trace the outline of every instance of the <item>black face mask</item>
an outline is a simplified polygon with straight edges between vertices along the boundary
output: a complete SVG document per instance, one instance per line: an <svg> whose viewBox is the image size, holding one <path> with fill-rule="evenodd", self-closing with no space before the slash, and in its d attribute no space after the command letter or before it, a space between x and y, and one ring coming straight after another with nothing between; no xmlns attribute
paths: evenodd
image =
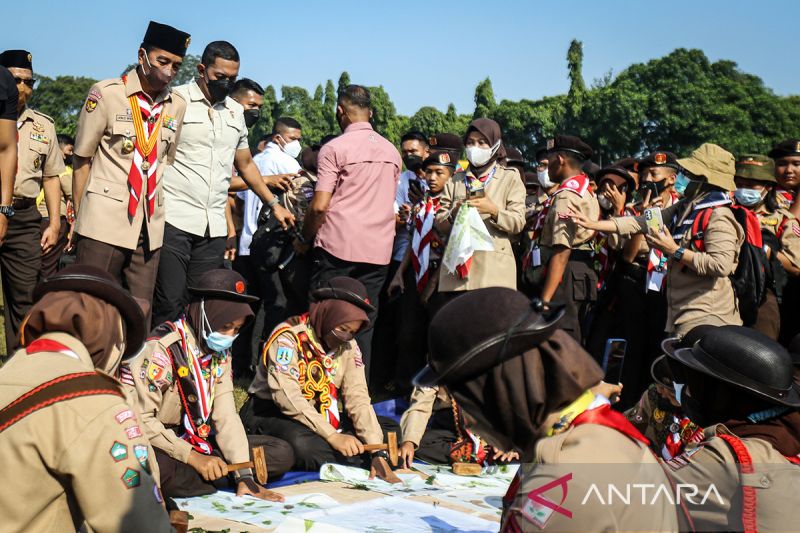
<svg viewBox="0 0 800 533"><path fill-rule="evenodd" d="M701 402L684 392L681 396L680 400L682 409L689 419L700 427L704 428L712 424L704 412Z"/></svg>
<svg viewBox="0 0 800 533"><path fill-rule="evenodd" d="M247 129L253 127L259 119L261 114L260 109L248 109L244 111L244 118Z"/></svg>
<svg viewBox="0 0 800 533"><path fill-rule="evenodd" d="M207 88L212 100L212 103L222 102L229 93L231 83L230 79L224 78L225 79L209 80L206 81Z"/></svg>
<svg viewBox="0 0 800 533"><path fill-rule="evenodd" d="M404 164L408 170L415 173L422 168L423 159L419 156L409 154L411 155L405 155L402 159Z"/></svg>
<svg viewBox="0 0 800 533"><path fill-rule="evenodd" d="M73 163L73 155L69 154L71 155L66 155L64 158L64 164L68 166L71 166Z"/></svg>

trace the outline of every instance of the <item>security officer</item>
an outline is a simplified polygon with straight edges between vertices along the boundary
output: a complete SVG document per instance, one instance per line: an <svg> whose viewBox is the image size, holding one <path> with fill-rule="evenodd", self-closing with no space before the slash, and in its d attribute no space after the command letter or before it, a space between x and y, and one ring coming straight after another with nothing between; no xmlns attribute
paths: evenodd
<svg viewBox="0 0 800 533"><path fill-rule="evenodd" d="M152 299L164 229L164 212L161 173L173 160L186 105L185 100L170 90L169 85L180 67L190 41L189 35L172 27L151 21L138 52L138 66L121 77L104 80L93 86L80 113L74 150L73 191L77 219L74 231L77 236L76 261L80 264L91 264L109 271L135 296L148 301Z"/></svg>
<svg viewBox="0 0 800 533"><path fill-rule="evenodd" d="M505 497L501 532L552 530L583 531L644 531L657 524L660 531L678 531L678 523L674 504L666 499L641 505L634 500L607 505L585 497L592 483L606 488L606 482L639 483L670 490L670 482L647 446L647 440L620 414L611 409L608 399L589 390L603 378L601 369L573 338L557 328L563 314L560 310L540 315L542 307L515 290L497 287L473 290L444 306L432 320L430 362L414 380L418 387L445 386L465 413L468 428L499 449L518 451L525 466L521 468ZM453 327L468 317L486 317L480 321L472 321L469 328Z"/></svg>
<svg viewBox="0 0 800 533"><path fill-rule="evenodd" d="M786 209L796 216L800 216L800 202L796 202L797 192L800 187L800 137L779 142L767 155L775 161L775 176L778 184L776 188L776 197L779 207ZM786 345L800 332L800 312L796 303L800 298L800 277L796 274L790 276L784 289L781 307L781 323L780 340L781 344Z"/></svg>
<svg viewBox="0 0 800 533"><path fill-rule="evenodd" d="M667 261L665 288L667 301L667 316L666 331L683 335L699 324L726 325L742 325L730 276L736 269L740 249L745 239L744 230L737 222L730 208L730 194L734 189L735 157L715 144L706 143L694 150L689 158L681 159L677 163L687 172L676 179L676 185L684 189L684 197L678 202L659 211L663 222L661 232L650 231L645 216L627 216L596 222L575 211L570 216L579 226L607 233L616 232L626 236L645 232L648 245L657 249ZM701 213L708 215L707 224L701 238L693 231L694 221Z"/></svg>
<svg viewBox="0 0 800 533"><path fill-rule="evenodd" d="M60 189L58 177L65 169L58 145L53 120L46 115L28 108L26 104L32 93L34 84L31 54L24 50L8 50L0 54L0 65L7 67L16 80L19 94L17 109L18 159L12 211L5 243L0 250L0 267L2 271L2 284L5 306L6 353L10 354L16 347L20 323L32 303L32 291L38 280L42 253L51 249L58 241L60 220L58 216ZM44 187L48 212L52 215L49 226L43 232L40 225L41 217L36 206L36 199Z"/></svg>
<svg viewBox="0 0 800 533"><path fill-rule="evenodd" d="M800 482L800 394L793 383L791 355L781 346L756 330L739 326L722 326L708 331L691 347L679 347L677 339L668 339L664 345L679 393L677 398L691 420L704 428L705 439L699 444L687 446L685 453L669 462L676 483L696 487L700 496L708 494L712 484L718 496L685 500L697 531L725 530L730 531L789 531L797 529L798 488Z"/></svg>
<svg viewBox="0 0 800 533"><path fill-rule="evenodd" d="M314 291L309 313L292 317L277 326L265 345L255 378L249 388L250 398L242 409L242 418L249 433L273 435L289 442L294 450L297 469L315 471L325 462L352 462L364 453L363 444L379 444L383 442L383 432L371 403L367 387L362 356L354 337L357 332L368 325L367 313L372 310L365 287L353 278L337 277ZM397 481L387 462L388 456L384 450L372 453L371 466L372 474L389 481ZM343 403L357 437L340 430L346 426L340 418L339 401Z"/></svg>
<svg viewBox="0 0 800 533"><path fill-rule="evenodd" d="M224 459L231 463L251 461L250 446L265 446L268 465L272 476L280 476L291 468L295 458L287 443L269 436L248 438L234 405L230 347L239 330L253 315L250 304L255 298L246 294L244 278L233 270L215 269L200 276L196 287L191 287L192 300L183 315L173 322L166 322L156 327L142 354L122 366L120 378L129 393L137 400L142 413L144 433L154 447L164 493L168 497L188 497L214 493L215 489L210 483L228 474ZM264 499L281 501L282 497L256 484L249 468L233 472L237 495L251 495Z"/></svg>
<svg viewBox="0 0 800 533"><path fill-rule="evenodd" d="M0 457L6 482L0 485L0 511L3 517L3 529L10 531L54 531L77 530L84 521L95 532L171 531L161 494L152 477L148 443L136 414L127 403L119 383L110 376L115 374L121 361L131 357L140 351L145 339L144 316L136 301L106 272L91 266L70 266L45 281L35 290L36 302L30 310L21 328L21 349L0 371Z"/></svg>
<svg viewBox="0 0 800 533"><path fill-rule="evenodd" d="M580 169L593 153L592 149L577 136L559 135L547 142L548 172L550 180L559 185L547 209L539 242L539 248L534 248L532 263L534 267L542 267L546 269L541 287L541 300L567 303L566 314L561 327L581 343L585 334L583 322L591 304L596 301L598 276L594 268L593 240L596 233L577 226L569 217L569 212L579 212L591 220L598 220L600 213L598 200L590 188L590 178Z"/></svg>
<svg viewBox="0 0 800 533"><path fill-rule="evenodd" d="M800 222L786 207L782 207L777 195L773 161L768 157L757 154L744 154L737 159L735 181L737 188L733 195L737 204L753 212L760 222L764 249L769 260L768 284L765 300L758 309L758 315L753 327L774 340L779 338L781 319L779 307L788 278L800 276Z"/></svg>

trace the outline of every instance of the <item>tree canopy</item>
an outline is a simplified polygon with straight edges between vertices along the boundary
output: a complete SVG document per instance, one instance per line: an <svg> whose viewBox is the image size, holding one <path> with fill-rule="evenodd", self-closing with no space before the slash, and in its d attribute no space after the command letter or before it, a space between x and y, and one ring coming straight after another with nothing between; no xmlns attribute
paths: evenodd
<svg viewBox="0 0 800 533"><path fill-rule="evenodd" d="M462 134L472 118L489 117L500 122L506 144L518 147L529 160L546 138L557 133L578 134L595 149L597 162L603 164L627 155L637 155L661 148L684 155L703 142L715 142L733 152L766 152L775 142L800 135L800 95L778 96L756 76L741 71L734 62L726 60L711 62L701 50L678 49L663 57L632 65L613 76L609 74L587 86L582 75L583 49L580 41L573 40L566 54L566 74L571 83L567 94L531 99L496 101L491 79L486 78L476 86L473 112L459 113L451 103L445 111L426 105L410 116L399 115L390 97L382 86L370 87L373 105L373 127L395 144L408 129L418 130L427 135L443 132ZM280 86L280 99L274 86L267 84L261 117L251 132L251 142L270 132L275 119L281 116L290 116L302 123L304 143L315 143L326 135L339 133L335 112L338 92L351 82L348 72L342 72L338 81L328 80L316 86L312 94L304 87ZM30 105L55 118L57 132L74 134L79 111L94 80L86 77L60 76L53 78L38 76L39 80ZM189 82L195 74L199 57L188 54L173 84Z"/></svg>

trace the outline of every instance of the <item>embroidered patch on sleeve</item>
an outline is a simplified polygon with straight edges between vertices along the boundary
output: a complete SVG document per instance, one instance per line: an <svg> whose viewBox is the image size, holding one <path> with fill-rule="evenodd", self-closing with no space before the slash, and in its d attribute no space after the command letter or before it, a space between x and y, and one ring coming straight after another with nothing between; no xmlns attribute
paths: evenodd
<svg viewBox="0 0 800 533"><path fill-rule="evenodd" d="M130 489L140 486L140 473L136 470L131 468L127 468L123 474L121 478L125 486Z"/></svg>
<svg viewBox="0 0 800 533"><path fill-rule="evenodd" d="M140 428L138 425L134 425L124 429L129 440L142 436L142 433Z"/></svg>
<svg viewBox="0 0 800 533"><path fill-rule="evenodd" d="M119 462L126 459L128 456L127 446L119 441L115 441L110 449L110 454L115 462Z"/></svg>
<svg viewBox="0 0 800 533"><path fill-rule="evenodd" d="M525 505L520 510L521 514L540 529L544 529L549 520L554 512L555 510L544 505L537 503L530 499L526 499ZM539 495L539 499L550 501L549 499Z"/></svg>
<svg viewBox="0 0 800 533"><path fill-rule="evenodd" d="M292 361L294 357L294 351L292 348L284 346L279 346L276 355L276 364L283 366L288 366Z"/></svg>
<svg viewBox="0 0 800 533"><path fill-rule="evenodd" d="M132 410L128 409L119 412L115 417L117 423L121 424L130 419L134 418L134 414Z"/></svg>
<svg viewBox="0 0 800 533"><path fill-rule="evenodd" d="M124 384L131 386L134 386L134 382L130 367L126 365L121 365L119 371L119 381Z"/></svg>
<svg viewBox="0 0 800 533"><path fill-rule="evenodd" d="M149 454L148 449L146 445L134 445L133 450L134 454L142 467L145 471L150 472L150 470L148 458Z"/></svg>

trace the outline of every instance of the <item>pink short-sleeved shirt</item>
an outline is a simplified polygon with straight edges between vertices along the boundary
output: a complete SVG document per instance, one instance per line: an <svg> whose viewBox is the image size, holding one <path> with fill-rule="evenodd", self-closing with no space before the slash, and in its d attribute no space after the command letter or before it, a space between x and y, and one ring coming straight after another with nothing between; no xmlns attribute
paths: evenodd
<svg viewBox="0 0 800 533"><path fill-rule="evenodd" d="M318 180L315 190L334 193L326 214L326 220L316 235L315 244L339 259L354 262L384 265L390 262L395 231L394 202L398 179L402 164L398 150L387 140L374 131L368 122L360 122L349 125L342 135L325 144L320 151L318 158Z"/></svg>

